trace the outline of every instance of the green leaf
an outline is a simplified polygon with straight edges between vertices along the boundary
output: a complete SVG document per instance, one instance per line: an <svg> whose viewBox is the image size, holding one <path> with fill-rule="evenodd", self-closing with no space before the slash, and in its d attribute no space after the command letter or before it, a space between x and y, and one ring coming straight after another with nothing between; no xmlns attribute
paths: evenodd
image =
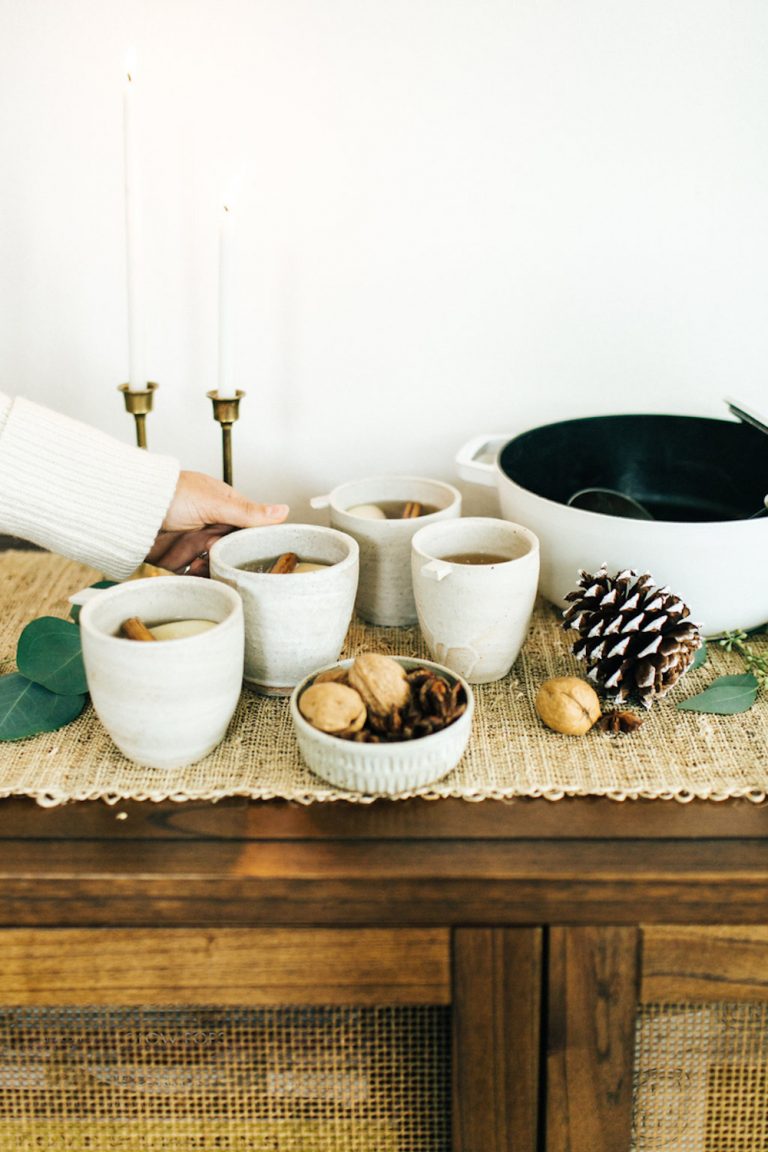
<svg viewBox="0 0 768 1152"><path fill-rule="evenodd" d="M751 673L718 677L709 687L699 694L677 704L677 709L715 714L728 715L746 711L754 704L758 689L758 682Z"/></svg>
<svg viewBox="0 0 768 1152"><path fill-rule="evenodd" d="M703 666L706 662L708 655L706 641L702 640L701 647L697 650L693 661L690 666L691 671Z"/></svg>
<svg viewBox="0 0 768 1152"><path fill-rule="evenodd" d="M77 604L73 604L70 609L69 615L74 622L79 624L79 616L82 606ZM88 587L98 589L105 589L113 586L118 582L109 580L105 580L94 583Z"/></svg>
<svg viewBox="0 0 768 1152"><path fill-rule="evenodd" d="M82 657L80 633L77 625L69 621L53 617L40 617L26 626L19 637L16 656L18 671L30 680L55 693L66 695L79 695L87 692L87 685Z"/></svg>
<svg viewBox="0 0 768 1152"><path fill-rule="evenodd" d="M58 695L35 683L18 673L11 673L0 677L0 740L19 740L43 732L53 731L69 723L81 713L87 699L85 695Z"/></svg>

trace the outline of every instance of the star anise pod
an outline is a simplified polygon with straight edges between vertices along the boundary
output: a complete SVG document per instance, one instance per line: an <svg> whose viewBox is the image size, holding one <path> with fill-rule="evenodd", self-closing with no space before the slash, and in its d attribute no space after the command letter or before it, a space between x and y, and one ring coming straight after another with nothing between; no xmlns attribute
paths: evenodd
<svg viewBox="0 0 768 1152"><path fill-rule="evenodd" d="M615 735L633 732L643 724L643 718L629 711L623 710L613 710L603 714L595 724L595 728Z"/></svg>

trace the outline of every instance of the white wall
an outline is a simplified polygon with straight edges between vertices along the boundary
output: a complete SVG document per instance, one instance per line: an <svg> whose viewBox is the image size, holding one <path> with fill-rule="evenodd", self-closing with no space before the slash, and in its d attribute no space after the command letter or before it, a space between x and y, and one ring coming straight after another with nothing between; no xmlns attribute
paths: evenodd
<svg viewBox="0 0 768 1152"><path fill-rule="evenodd" d="M474 431L521 429L559 416L635 409L720 414L725 393L768 410L768 8L764 0L137 0L0 0L0 387L58 407L130 440L133 428L115 388L127 375L121 103L126 49L136 53L136 129L144 179L148 375L161 383L149 429L150 447L180 455L187 467L219 471L219 436L205 392L216 385L217 219L223 195L231 195L238 222L234 359L238 385L247 392L235 437L235 482L256 497L291 500L295 519L309 518L307 497L374 471L406 471L452 479L454 450Z"/></svg>

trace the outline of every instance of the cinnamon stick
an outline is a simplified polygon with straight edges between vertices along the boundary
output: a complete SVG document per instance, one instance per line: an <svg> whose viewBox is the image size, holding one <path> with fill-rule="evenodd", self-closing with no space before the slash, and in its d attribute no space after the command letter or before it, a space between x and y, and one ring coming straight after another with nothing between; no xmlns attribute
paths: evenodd
<svg viewBox="0 0 768 1152"><path fill-rule="evenodd" d="M407 501L402 514L402 518L418 518L422 513L422 504L416 501Z"/></svg>
<svg viewBox="0 0 768 1152"><path fill-rule="evenodd" d="M140 618L136 617L125 619L120 627L120 631L125 638L138 641L147 641L156 642L156 639Z"/></svg>
<svg viewBox="0 0 768 1152"><path fill-rule="evenodd" d="M292 552L281 555L277 558L269 570L270 573L279 574L287 574L293 572L298 563L298 555Z"/></svg>

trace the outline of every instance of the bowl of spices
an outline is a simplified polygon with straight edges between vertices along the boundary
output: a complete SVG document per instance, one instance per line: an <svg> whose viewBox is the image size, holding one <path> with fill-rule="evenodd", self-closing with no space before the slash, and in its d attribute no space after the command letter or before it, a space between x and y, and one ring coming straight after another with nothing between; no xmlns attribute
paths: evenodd
<svg viewBox="0 0 768 1152"><path fill-rule="evenodd" d="M313 772L338 788L370 794L395 795L434 783L456 766L464 753L471 731L474 701L471 687L461 676L431 661L367 652L309 675L295 688L290 701L291 715L302 758Z"/></svg>

